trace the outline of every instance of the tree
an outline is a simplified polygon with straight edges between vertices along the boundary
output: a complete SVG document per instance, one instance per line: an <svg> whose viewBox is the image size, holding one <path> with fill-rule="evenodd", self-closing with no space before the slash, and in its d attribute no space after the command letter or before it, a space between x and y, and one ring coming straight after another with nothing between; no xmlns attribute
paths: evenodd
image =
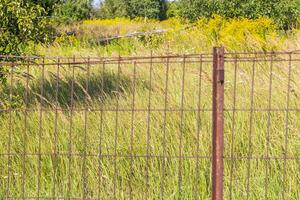
<svg viewBox="0 0 300 200"><path fill-rule="evenodd" d="M131 18L142 17L154 19L159 19L161 20L166 18L166 4L165 0L106 0L101 4L100 11L100 16L103 18L107 18L126 17Z"/></svg>
<svg viewBox="0 0 300 200"><path fill-rule="evenodd" d="M157 0L131 0L129 1L128 12L130 18L142 17L154 19L159 19L161 20L166 18L166 3L165 1Z"/></svg>
<svg viewBox="0 0 300 200"><path fill-rule="evenodd" d="M191 20L195 20L200 17L210 17L213 15L214 11L214 5L215 5L213 0L180 0L179 3L180 16Z"/></svg>
<svg viewBox="0 0 300 200"><path fill-rule="evenodd" d="M179 0L180 15L191 20L195 20L200 17L210 17L214 14L217 14L221 16L230 18L235 17L245 17L250 19L254 19L258 18L262 16L266 16L272 18L278 25L280 27L284 29L292 28L296 23L297 20L300 16L300 0L289 0L287 3L287 0L230 0L225 1L219 0Z"/></svg>
<svg viewBox="0 0 300 200"><path fill-rule="evenodd" d="M90 18L90 17L92 13L92 0L63 0L65 1L61 1L55 5L54 10L54 16L58 18L59 20L64 22L77 21Z"/></svg>
<svg viewBox="0 0 300 200"><path fill-rule="evenodd" d="M128 15L127 10L129 9L127 8L128 4L125 0L106 0L103 2L101 2L99 12L99 17L102 18L110 18L127 17Z"/></svg>
<svg viewBox="0 0 300 200"><path fill-rule="evenodd" d="M177 1L173 1L171 2L167 2L167 8L166 17L169 18L174 17L178 17L179 15L179 6Z"/></svg>

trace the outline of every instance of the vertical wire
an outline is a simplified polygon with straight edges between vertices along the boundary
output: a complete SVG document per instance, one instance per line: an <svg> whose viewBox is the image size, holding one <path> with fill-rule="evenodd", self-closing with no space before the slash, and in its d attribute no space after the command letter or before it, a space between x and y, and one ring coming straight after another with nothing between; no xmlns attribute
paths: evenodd
<svg viewBox="0 0 300 200"><path fill-rule="evenodd" d="M29 85L29 62L28 62L26 71L27 75L26 77L25 96L25 108L24 125L23 142L23 158L22 175L22 198L25 199L25 177L26 163L25 165L26 159L26 148L27 126L28 104L28 99L29 93L28 95Z"/></svg>
<svg viewBox="0 0 300 200"><path fill-rule="evenodd" d="M103 126L103 112L104 107L103 106L104 102L101 102L100 115L100 127L99 144L99 149L98 172L99 175L98 180L98 200L102 199L101 198L101 189L102 171L101 167L102 149L102 144ZM103 62L102 69L101 86L101 94L104 98L104 87L105 69L105 62Z"/></svg>
<svg viewBox="0 0 300 200"><path fill-rule="evenodd" d="M119 84L120 84L119 80L120 78L121 58L119 55L118 60L118 64L117 81L117 85L116 106L115 126L115 133L114 150L114 184L114 189L113 191L114 195L114 199L116 200L117 198L116 194L117 170L117 142L118 130L118 126L119 108L119 88L120 88Z"/></svg>
<svg viewBox="0 0 300 200"><path fill-rule="evenodd" d="M131 127L130 144L130 170L129 179L130 195L130 199L132 199L132 184L133 166L133 150L134 128L134 124L135 116L134 118L135 112L134 114L135 104L135 99L136 81L136 62L134 62L134 68L132 92L132 100L131 123Z"/></svg>
<svg viewBox="0 0 300 200"><path fill-rule="evenodd" d="M162 169L161 178L162 176L161 185L161 199L164 199L164 187L165 169L165 163L166 155L165 157L166 135L167 120L167 116L168 98L168 91L169 67L169 57L167 58L166 69L166 74L165 85L164 110L164 120L163 137L162 146L163 150L162 155Z"/></svg>
<svg viewBox="0 0 300 200"><path fill-rule="evenodd" d="M71 89L70 112L70 119L69 136L68 153L68 190L67 195L69 200L70 200L71 192L71 174L72 156L72 144L73 126L73 118L74 112L73 114L74 104L74 88L75 70L75 65L73 65L72 68ZM74 55L73 58L73 63L75 63L76 59ZM69 66L70 67L71 67L70 63Z"/></svg>
<svg viewBox="0 0 300 200"><path fill-rule="evenodd" d="M56 185L57 161L57 145L58 125L58 99L59 85L60 67L60 58L57 59L57 64L56 81L56 85L55 102L55 120L54 137L54 147L53 162L53 190L52 192L54 200L56 196Z"/></svg>
<svg viewBox="0 0 300 200"><path fill-rule="evenodd" d="M10 173L11 165L11 149L12 133L13 129L12 124L12 111L13 93L13 71L15 64L16 63L12 63L12 65L9 72L10 78L10 83L9 94L10 92L9 99L9 127L8 144L8 153L7 170L7 195L5 196L10 196L10 179L11 171Z"/></svg>
<svg viewBox="0 0 300 200"><path fill-rule="evenodd" d="M87 121L89 96L89 87L90 69L90 58L88 58L87 65L86 83L86 87L85 88L86 92L85 99L84 119L84 131L83 156L83 167L82 171L83 177L83 181L82 185L83 189L83 199L86 199L87 191L87 176L86 169L87 149Z"/></svg>
<svg viewBox="0 0 300 200"><path fill-rule="evenodd" d="M199 160L200 142L200 137L201 131L200 131L202 123L201 118L201 112L200 114L201 105L202 83L202 70L203 66L202 57L202 53L200 56L200 67L199 65L200 71L198 83L198 101L197 105L198 109L197 114L197 139L196 156L196 164L195 168L196 172L195 176L196 178L196 182L194 190L194 199L198 199L198 194L197 187L199 184L200 183L199 178Z"/></svg>
<svg viewBox="0 0 300 200"><path fill-rule="evenodd" d="M249 132L248 136L249 140L248 156L247 161L248 159L247 168L247 184L246 188L247 200L250 198L250 183L251 165L252 147L252 139L253 125L253 121L254 103L254 86L255 86L254 82L255 76L255 72L256 58L255 58L254 57L252 68L251 86L251 92L250 107L250 111L249 128ZM256 57L256 54L255 56Z"/></svg>
<svg viewBox="0 0 300 200"><path fill-rule="evenodd" d="M146 140L147 146L147 152L146 169L146 199L149 195L149 166L150 148L150 137L151 125L150 127L151 119L151 107L152 83L152 79L153 61L153 53L151 50L150 55L150 61L149 78L149 86L148 103L148 107L147 124L147 136Z"/></svg>
<svg viewBox="0 0 300 200"><path fill-rule="evenodd" d="M285 124L285 139L284 156L284 167L283 178L283 182L282 199L284 200L285 198L285 191L286 183L285 185L286 180L287 160L288 142L289 124L288 117L289 119L289 111L290 97L291 83L291 79L292 57L291 52L289 55L289 59L288 76L288 83L287 90L286 107Z"/></svg>
<svg viewBox="0 0 300 200"><path fill-rule="evenodd" d="M268 109L267 124L266 141L266 147L265 172L265 199L268 199L268 177L270 164L269 155L270 137L270 131L271 111L272 93L272 87L273 69L273 55L271 54L270 72L269 85L268 105Z"/></svg>
<svg viewBox="0 0 300 200"><path fill-rule="evenodd" d="M182 173L182 164L183 160L182 155L183 154L182 151L183 146L182 142L183 138L183 134L184 118L184 110L183 112L184 106L184 102L185 78L185 68L186 62L185 64L186 58L184 54L183 58L183 62L182 71L183 71L182 75L182 79L181 96L181 101L180 118L180 136L179 153L179 163L178 180L178 199L181 199L181 191Z"/></svg>
<svg viewBox="0 0 300 200"><path fill-rule="evenodd" d="M232 123L231 140L231 158L230 175L230 188L229 186L230 194L230 199L232 199L232 189L233 179L233 175L234 151L234 144L235 126L235 116L236 110L235 112L236 106L236 93L237 83L236 85L237 79L237 68L238 66L237 61L237 57L235 57L234 64L234 83L233 100L233 108L232 115L233 115L232 119Z"/></svg>
<svg viewBox="0 0 300 200"><path fill-rule="evenodd" d="M45 58L43 58L42 63L42 73L40 89L40 101L39 118L39 129L38 146L38 184L37 182L38 188L38 200L40 199L40 191L41 167L41 143L42 137L43 125L42 121L43 115L43 106L44 96L43 98L44 92L44 72L45 62Z"/></svg>

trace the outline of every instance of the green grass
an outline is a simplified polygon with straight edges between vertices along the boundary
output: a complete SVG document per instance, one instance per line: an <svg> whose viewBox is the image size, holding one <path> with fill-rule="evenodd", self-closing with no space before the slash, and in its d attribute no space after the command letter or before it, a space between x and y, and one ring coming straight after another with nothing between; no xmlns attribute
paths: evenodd
<svg viewBox="0 0 300 200"><path fill-rule="evenodd" d="M179 198L178 181L181 168L181 199L211 199L211 158L189 158L197 155L206 157L211 155L211 111L206 110L199 112L195 110L180 112L183 95L183 109L211 109L212 103L211 63L203 63L201 75L199 64L185 64L184 90L182 94L183 65L179 63L169 65L167 108L174 111L167 111L164 119L166 76L166 64L154 64L152 70L152 80L150 85L150 64L137 64L135 77L133 64L122 64L119 75L117 65L106 65L104 72L101 64L90 66L90 78L86 79L87 65L75 69L73 79L71 67L62 65L60 69L59 90L56 103L57 81L55 77L56 67L51 66L45 67L44 94L44 111L40 112L41 68L30 66L29 73L34 77L28 80L30 85L26 90L26 78L14 79L13 91L16 98L16 105L20 108L25 108L26 91L28 91L28 112L17 110L1 112L0 119L0 150L1 154L0 171L0 200L7 196L23 196L22 186L24 181L24 195L31 197L38 196L38 182L40 186L40 197L82 197L112 199L114 194L114 184L116 184L116 199L128 199L130 195L130 184L132 190L131 194L133 199L160 199L163 184L165 199ZM271 107L281 110L269 113L265 111L254 111L252 117L252 127L250 127L251 115L249 111L236 111L233 122L233 110L225 111L225 144L224 199L230 199L230 178L232 165L232 199L247 199L247 175L249 163L247 159L230 159L232 147L235 156L246 157L249 152L249 133L252 128L251 145L251 156L259 158L250 160L249 199L264 199L266 183L269 199L280 199L284 187L285 199L296 200L300 198L299 186L300 176L300 160L290 159L286 160L286 178L283 182L284 166L284 159L275 159L265 160L260 158L266 156L267 148L271 157L299 157L300 151L300 111L288 111L288 128L286 124L286 102L288 78L288 62L277 62L273 67ZM252 63L238 63L236 77L236 108L250 109L251 103ZM268 109L269 75L270 62L260 62L255 64L254 85L254 108ZM299 108L300 82L299 62L292 62L290 108ZM226 62L225 107L229 109L233 108L234 78L234 65ZM2 102L9 93L9 86L2 88ZM131 113L133 96L135 97L134 107L141 110ZM267 142L268 128L268 118L270 119L269 144ZM157 109L149 112L149 94L151 94L151 109ZM19 67L18 72L26 72L26 67ZM201 93L199 100L199 81L201 76ZM74 91L74 101L71 100L72 83ZM287 128L287 150L285 148L285 138ZM232 143L232 131L234 125L234 143ZM130 154L141 156L130 159ZM8 159L10 163L9 174L7 169ZM182 154L184 159L174 158ZM180 153L180 139L182 143L182 150ZM11 157L2 154L13 153ZM115 111L118 103L119 113ZM100 151L103 157L97 157ZM58 151L61 155L53 156ZM85 89L87 83L90 89ZM147 158L147 153L153 156ZM41 158L36 154L42 153ZM24 152L29 155L23 157ZM161 158L163 154L168 158ZM116 152L117 159L113 158ZM68 156L70 152L75 155Z"/></svg>

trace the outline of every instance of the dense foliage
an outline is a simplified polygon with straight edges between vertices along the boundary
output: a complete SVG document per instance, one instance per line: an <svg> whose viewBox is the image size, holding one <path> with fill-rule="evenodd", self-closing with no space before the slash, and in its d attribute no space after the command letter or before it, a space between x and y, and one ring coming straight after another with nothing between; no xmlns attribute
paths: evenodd
<svg viewBox="0 0 300 200"><path fill-rule="evenodd" d="M85 19L87 19L91 16L92 10L92 4L91 6L92 0L63 0L56 4L54 8L54 14L53 14L58 21L67 22L77 21Z"/></svg>
<svg viewBox="0 0 300 200"><path fill-rule="evenodd" d="M16 55L22 53L26 47L30 42L44 42L48 40L51 33L49 26L49 17L53 19L59 19L59 21L75 21L89 18L91 11L91 0L30 0L26 1L22 0L0 0L0 30L1 28L0 37L0 54L12 54Z"/></svg>
<svg viewBox="0 0 300 200"><path fill-rule="evenodd" d="M76 21L89 18L91 16L92 10L92 0L29 0L29 2L40 6L45 10L45 14L53 19L57 21L64 22L69 22Z"/></svg>
<svg viewBox="0 0 300 200"><path fill-rule="evenodd" d="M175 1L153 0L106 0L101 3L99 14L100 18L107 18L126 17L130 18L141 17L157 19L163 19L170 17L179 16L194 21L202 17L210 18L214 15L217 15L230 18L241 17L252 19L257 19L263 16L271 18L280 27L284 29L289 29L296 26L297 20L300 16L300 0L232 0L228 1L218 0L181 0Z"/></svg>
<svg viewBox="0 0 300 200"><path fill-rule="evenodd" d="M106 0L101 4L101 8L100 9L99 14L101 18L106 18L127 17L131 18L142 17L154 19L161 19L161 20L166 18L166 2L163 0Z"/></svg>
<svg viewBox="0 0 300 200"><path fill-rule="evenodd" d="M238 17L243 17L251 19L256 19L262 16L270 17L282 28L286 29L294 27L296 24L297 19L300 15L300 0L232 0L228 1L212 0L178 0L180 15L191 20L195 20L200 17L210 17L216 14L222 16L231 18Z"/></svg>
<svg viewBox="0 0 300 200"><path fill-rule="evenodd" d="M30 42L38 43L39 42L44 42L48 40L49 29L48 29L46 20L43 16L45 15L45 10L39 5L35 4L31 2L27 2L18 0L0 0L0 51L0 55L18 55L22 53L26 48ZM8 68L4 66L0 66L0 77L1 87L6 84L7 78L7 74ZM2 60L5 58L0 58ZM4 99L6 97L1 97Z"/></svg>
<svg viewBox="0 0 300 200"><path fill-rule="evenodd" d="M28 43L32 41L36 42L48 40L47 39L48 32L46 20L42 17L45 13L45 10L39 5L32 3L23 1L15 0L0 0L0 30L1 28L0 37L0 54L20 54L24 49Z"/></svg>
<svg viewBox="0 0 300 200"><path fill-rule="evenodd" d="M44 8L45 11L48 16L51 16L53 13L55 9L57 4L63 3L63 0L31 0L29 1Z"/></svg>

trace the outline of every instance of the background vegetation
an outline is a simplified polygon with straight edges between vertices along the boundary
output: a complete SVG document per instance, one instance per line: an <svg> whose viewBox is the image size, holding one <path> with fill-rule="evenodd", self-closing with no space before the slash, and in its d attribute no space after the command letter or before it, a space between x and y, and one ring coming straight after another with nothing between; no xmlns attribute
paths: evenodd
<svg viewBox="0 0 300 200"><path fill-rule="evenodd" d="M202 17L206 17L209 18L216 14L223 17L233 18L240 17L251 19L256 19L263 16L271 18L279 27L286 30L295 27L297 19L300 14L300 2L297 0L286 1L288 0L234 0L230 1L214 0L182 0L167 2L163 0L144 0L138 1L112 0L105 0L101 5L99 11L99 15L103 18L128 17L130 18L143 17L161 19L165 19L166 16L171 17L175 16L185 18L194 21ZM136 12L137 9L140 12ZM136 14L131 13L132 11Z"/></svg>
<svg viewBox="0 0 300 200"><path fill-rule="evenodd" d="M262 16L265 16L270 18L281 28L286 30L295 27L297 19L300 14L300 1L296 0L287 1L285 0L233 0L229 1L211 0L196 0L192 1L186 0L181 0L177 3L179 3L180 15L189 19L194 20L200 17L210 17L216 14L226 17L230 18L239 17L244 17L250 19L256 19Z"/></svg>

